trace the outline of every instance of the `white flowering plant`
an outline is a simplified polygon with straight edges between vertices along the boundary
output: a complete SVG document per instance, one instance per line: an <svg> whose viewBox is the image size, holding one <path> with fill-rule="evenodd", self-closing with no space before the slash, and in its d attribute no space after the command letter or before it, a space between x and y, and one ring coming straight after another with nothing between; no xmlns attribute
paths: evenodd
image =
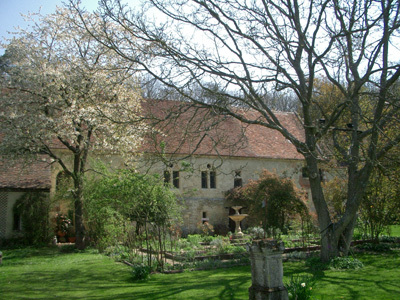
<svg viewBox="0 0 400 300"><path fill-rule="evenodd" d="M289 299L290 300L307 300L312 299L313 289L315 282L315 281L314 277L312 277L304 275L305 276L292 276L289 281L286 285L288 293Z"/></svg>
<svg viewBox="0 0 400 300"><path fill-rule="evenodd" d="M1 135L0 154L9 156L28 157L45 154L65 172L73 181L72 195L74 199L77 244L84 240L84 227L82 211L82 200L83 178L88 169L88 158L94 151L98 154L118 154L124 157L132 157L142 140L146 127L141 120L141 97L138 88L133 65L127 66L120 57L97 41L95 37L88 33L76 12L66 7L60 7L55 13L44 16L37 14L26 17L35 24L27 30L19 30L13 38L1 46L7 50L1 59L0 82L0 127ZM94 13L86 13L85 18L90 19L93 26L101 26L100 17Z"/></svg>

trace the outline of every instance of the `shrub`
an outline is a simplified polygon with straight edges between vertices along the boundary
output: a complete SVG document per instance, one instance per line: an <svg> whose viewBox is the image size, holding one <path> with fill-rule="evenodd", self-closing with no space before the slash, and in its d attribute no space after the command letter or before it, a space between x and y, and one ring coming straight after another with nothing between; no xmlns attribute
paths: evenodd
<svg viewBox="0 0 400 300"><path fill-rule="evenodd" d="M59 247L59 251L62 253L73 253L78 252L78 251L75 246L74 244L65 244L67 245L62 245Z"/></svg>
<svg viewBox="0 0 400 300"><path fill-rule="evenodd" d="M311 298L313 291L313 287L315 282L314 278L307 276L299 276L295 277L292 277L287 285L289 300L306 300L311 299Z"/></svg>
<svg viewBox="0 0 400 300"><path fill-rule="evenodd" d="M249 234L250 234L256 239L261 239L265 237L265 232L263 228L259 227L253 227L248 230Z"/></svg>
<svg viewBox="0 0 400 300"><path fill-rule="evenodd" d="M398 243L400 240L398 237L383 236L381 237L380 238L380 242L389 243Z"/></svg>
<svg viewBox="0 0 400 300"><path fill-rule="evenodd" d="M214 229L213 225L207 222L201 223L203 222L199 222L197 225L197 228L199 232L200 232L202 236L206 236L213 235L214 233Z"/></svg>
<svg viewBox="0 0 400 300"><path fill-rule="evenodd" d="M207 243L211 243L214 239L214 237L210 236L206 236L202 237L202 242Z"/></svg>
<svg viewBox="0 0 400 300"><path fill-rule="evenodd" d="M297 189L293 182L289 179L278 177L277 175L264 170L260 175L260 179L251 181L244 186L228 191L225 195L226 200L230 203L237 205L246 206L248 211L249 216L246 221L250 226L258 226L260 223L268 235L274 237L278 237L278 231L285 232L287 228L288 222L296 216L305 221L309 220L308 208L305 204L306 198L304 193Z"/></svg>
<svg viewBox="0 0 400 300"><path fill-rule="evenodd" d="M357 259L350 257L338 257L334 258L330 261L329 266L330 269L340 270L347 269L359 269L364 267L363 263Z"/></svg>
<svg viewBox="0 0 400 300"><path fill-rule="evenodd" d="M383 243L378 244L374 243L366 243L358 245L357 244L356 248L361 250L377 252L387 252L391 251L391 249L390 245L386 244L381 244Z"/></svg>
<svg viewBox="0 0 400 300"><path fill-rule="evenodd" d="M202 236L198 234L194 234L192 235L188 235L187 239L186 239L191 245L195 246L199 246L199 244L202 240Z"/></svg>
<svg viewBox="0 0 400 300"><path fill-rule="evenodd" d="M232 245L226 250L230 251L228 253L240 254L245 253L246 253L246 249L242 246L238 246Z"/></svg>
<svg viewBox="0 0 400 300"><path fill-rule="evenodd" d="M210 245L215 247L218 248L222 248L223 246L223 239L221 238L215 238L214 240L210 242Z"/></svg>
<svg viewBox="0 0 400 300"><path fill-rule="evenodd" d="M42 192L30 192L25 194L20 198L18 199L14 207L14 213L21 216L24 238L28 244L33 245L47 244L51 239L49 220L50 201L48 193Z"/></svg>
<svg viewBox="0 0 400 300"><path fill-rule="evenodd" d="M308 258L305 263L306 267L310 268L311 270L318 271L324 270L328 269L328 263L321 261L320 257L315 256L311 256L313 257Z"/></svg>
<svg viewBox="0 0 400 300"><path fill-rule="evenodd" d="M191 249L193 250L189 250L185 252L185 256L187 260L192 261L195 259L196 255L197 254L195 250Z"/></svg>
<svg viewBox="0 0 400 300"><path fill-rule="evenodd" d="M136 281L137 280L145 280L149 278L150 272L150 267L143 264L137 264L139 265L135 265L132 269L132 279Z"/></svg>

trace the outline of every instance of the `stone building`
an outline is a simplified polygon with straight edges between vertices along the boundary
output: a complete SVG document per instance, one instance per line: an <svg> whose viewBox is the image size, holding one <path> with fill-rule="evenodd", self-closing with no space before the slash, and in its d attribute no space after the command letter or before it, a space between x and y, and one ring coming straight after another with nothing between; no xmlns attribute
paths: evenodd
<svg viewBox="0 0 400 300"><path fill-rule="evenodd" d="M17 200L26 192L37 191L50 192L51 186L51 168L45 157L41 158L37 161L29 163L14 161L8 158L3 158L0 162L0 239L12 237L13 233L16 233L20 231L22 226L20 216L14 213L14 207Z"/></svg>
<svg viewBox="0 0 400 300"><path fill-rule="evenodd" d="M299 187L307 188L308 180L301 171L305 161L292 144L276 131L259 125L244 124L231 117L217 112L210 108L191 106L184 102L149 100L143 105L145 116L153 129L146 137L138 155L137 167L140 171L160 174L182 200L183 228L186 232L194 232L199 224L206 221L213 225L228 228L230 224L228 216L233 213L224 199L225 192L235 187L243 185L252 179L258 179L259 174L265 169L292 178ZM33 163L24 168L19 164L7 164L5 158L0 173L0 238L10 237L18 222L12 212L16 200L23 192L35 190L55 192L57 177L63 172L58 164L49 164L44 160ZM297 137L302 137L301 123L295 113L276 113L280 121ZM107 160L117 167L123 166L117 156ZM54 144L62 152L63 148Z"/></svg>
<svg viewBox="0 0 400 300"><path fill-rule="evenodd" d="M304 157L298 153L295 147L277 131L263 126L244 124L232 117L219 114L210 108L198 107L171 101L148 102L144 108L152 120L166 120L165 116L171 116L169 120L162 122L160 127L154 126L157 131L147 138L143 151L144 155L139 168L143 170L147 168L152 172L163 174L165 181L169 182L178 195L184 199L183 210L184 229L189 232L195 232L198 224L206 221L214 226L227 227L233 232L234 227L228 216L234 212L225 200L224 194L232 188L243 185L252 179L258 179L261 172L265 170L292 178L296 185L301 188L308 189L309 185L308 179L302 170L304 166ZM292 134L301 139L303 135L300 120L295 113L277 112L278 119ZM249 110L247 114L255 113Z"/></svg>

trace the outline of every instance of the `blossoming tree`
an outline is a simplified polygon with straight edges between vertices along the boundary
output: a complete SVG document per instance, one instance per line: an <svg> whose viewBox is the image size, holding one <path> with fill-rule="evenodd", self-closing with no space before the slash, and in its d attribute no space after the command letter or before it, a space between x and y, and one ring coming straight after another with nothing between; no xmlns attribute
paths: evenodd
<svg viewBox="0 0 400 300"><path fill-rule="evenodd" d="M3 155L31 157L40 154L47 154L54 163L58 163L66 174L72 178L77 248L85 248L85 231L82 211L83 196L82 198L83 178L88 168L88 157L95 151L110 154L131 154L141 141L141 134L145 129L140 120L140 96L136 84L133 66L123 65L120 59L93 39L80 25L74 13L66 8L57 8L56 13L45 16L39 15L28 16L36 23L28 30L22 30L6 45L6 52L2 58L1 71L1 120L0 124L2 135L0 150ZM85 17L95 20L95 15L88 13Z"/></svg>

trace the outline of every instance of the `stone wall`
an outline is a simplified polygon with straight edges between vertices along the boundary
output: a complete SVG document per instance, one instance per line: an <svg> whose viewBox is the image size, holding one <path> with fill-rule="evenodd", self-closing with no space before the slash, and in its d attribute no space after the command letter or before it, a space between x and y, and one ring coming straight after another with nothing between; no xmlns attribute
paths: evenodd
<svg viewBox="0 0 400 300"><path fill-rule="evenodd" d="M24 192L1 191L0 194L0 238L9 238L13 235L14 218L14 214L13 209L16 202L24 193Z"/></svg>
<svg viewBox="0 0 400 300"><path fill-rule="evenodd" d="M300 188L307 188L307 179L302 178L302 174L301 170L304 165L304 161L300 160L289 160L262 158L230 157L203 156L191 156L183 161L178 157L172 157L171 162L165 163L156 160L150 156L147 160L143 155L137 164L138 170L142 172L163 175L165 171L169 171L171 175L171 185L173 184L172 179L172 174L175 170L179 172L179 188L172 188L179 198L183 199L182 206L182 210L183 228L185 232L191 233L196 231L199 224L206 220L214 226L219 225L228 226L229 222L229 204L225 202L224 198L225 192L233 188L235 179L241 179L243 185L251 180L255 180L259 178L259 174L265 169L272 172L292 178L295 184ZM215 180L216 188L210 188L210 179L208 176L208 187L203 189L201 172L207 172L209 177L211 172L215 172L216 176ZM115 168L121 168L123 165L119 157L106 156L103 161L110 164ZM56 185L56 178L61 169L57 164L53 164L52 175L52 187L51 192L54 193ZM60 203L60 209L63 207Z"/></svg>
<svg viewBox="0 0 400 300"><path fill-rule="evenodd" d="M252 180L258 179L261 172L266 169L279 175L284 175L291 178L299 188L303 181L301 172L304 162L300 160L281 160L261 158L225 158L221 160L215 157L209 157L203 156L199 157L193 156L183 164L178 160L169 164L154 163L148 170L152 173L157 173L162 176L164 171L169 171L170 175L175 171L179 171L179 188L172 188L180 198L184 200L182 205L183 227L185 232L191 233L196 231L199 223L206 221L215 226L225 226L227 229L229 222L229 208L230 204L225 202L225 192L233 188L235 179L240 178L243 185ZM207 188L202 188L202 172L216 172L216 188L210 188L210 181ZM144 164L142 169L149 166Z"/></svg>
<svg viewBox="0 0 400 300"><path fill-rule="evenodd" d="M0 238L5 238L7 233L7 229L8 211L8 201L7 192L1 191L0 194Z"/></svg>

